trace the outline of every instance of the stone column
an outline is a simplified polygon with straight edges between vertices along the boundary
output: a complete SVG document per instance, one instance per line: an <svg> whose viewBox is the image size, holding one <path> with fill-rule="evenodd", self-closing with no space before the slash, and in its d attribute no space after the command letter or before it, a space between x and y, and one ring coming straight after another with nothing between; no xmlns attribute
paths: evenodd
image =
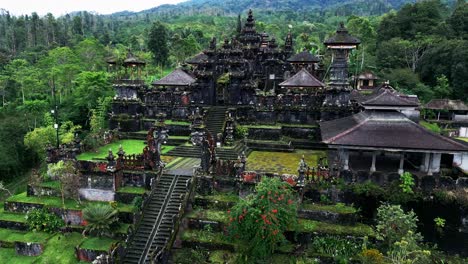
<svg viewBox="0 0 468 264"><path fill-rule="evenodd" d="M346 149L344 149L340 148L339 150L338 148L338 152L340 163L340 167L344 170L349 170L349 151Z"/></svg>
<svg viewBox="0 0 468 264"><path fill-rule="evenodd" d="M370 170L371 173L376 171L376 156L377 154L375 150L372 154L372 164Z"/></svg>
<svg viewBox="0 0 468 264"><path fill-rule="evenodd" d="M430 157L429 160L427 168L428 168L427 173L427 175L431 176L433 175L432 168L432 153L428 153L430 154L428 156Z"/></svg>
<svg viewBox="0 0 468 264"><path fill-rule="evenodd" d="M404 155L405 155L403 151L400 155L400 161L399 165L398 174L402 175L404 172Z"/></svg>
<svg viewBox="0 0 468 264"><path fill-rule="evenodd" d="M432 156L431 169L433 173L438 173L440 172L441 154L442 153L433 153Z"/></svg>

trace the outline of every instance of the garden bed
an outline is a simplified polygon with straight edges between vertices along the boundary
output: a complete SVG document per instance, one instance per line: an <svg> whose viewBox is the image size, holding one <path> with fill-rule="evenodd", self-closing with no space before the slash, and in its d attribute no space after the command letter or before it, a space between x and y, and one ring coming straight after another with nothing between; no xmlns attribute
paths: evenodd
<svg viewBox="0 0 468 264"><path fill-rule="evenodd" d="M282 174L297 174L297 167L303 155L307 164L311 167L317 167L317 163L320 158L325 156L325 152L321 151L307 150L296 150L293 152L276 152L258 151L254 151L249 155L247 163L247 170L249 171L266 172Z"/></svg>
<svg viewBox="0 0 468 264"><path fill-rule="evenodd" d="M119 140L106 145L100 147L96 150L82 153L76 157L79 160L86 160L101 159L105 159L108 155L109 148L113 151L114 156L117 156L117 153L121 145L126 155L139 154L143 154L143 149L146 145L144 140L125 139L127 140Z"/></svg>

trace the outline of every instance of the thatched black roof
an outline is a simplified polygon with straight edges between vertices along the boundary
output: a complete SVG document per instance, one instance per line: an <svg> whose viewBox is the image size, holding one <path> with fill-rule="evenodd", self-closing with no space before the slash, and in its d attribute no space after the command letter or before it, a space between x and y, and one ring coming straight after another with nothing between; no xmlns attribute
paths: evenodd
<svg viewBox="0 0 468 264"><path fill-rule="evenodd" d="M347 117L330 121L320 122L320 126L322 141L330 146L343 146L363 148L376 148L430 151L455 152L464 152L468 151L468 147L461 143L444 136L434 133L415 123L399 112L395 111L372 111L366 110L366 111Z"/></svg>
<svg viewBox="0 0 468 264"><path fill-rule="evenodd" d="M440 99L434 99L425 105L426 110L427 109L440 110L447 110L464 111L468 110L468 106L462 101L460 100Z"/></svg>
<svg viewBox="0 0 468 264"><path fill-rule="evenodd" d="M283 82L279 84L279 86L284 87L326 87L324 86L326 85L317 79L305 69L301 69L298 73Z"/></svg>
<svg viewBox="0 0 468 264"><path fill-rule="evenodd" d="M177 69L172 72L159 80L153 82L152 84L158 86L188 86L192 84L196 81L193 77L181 69Z"/></svg>
<svg viewBox="0 0 468 264"><path fill-rule="evenodd" d="M328 39L324 41L324 44L328 46L329 45L347 45L345 44L352 45L358 45L361 43L360 40L355 37L351 36L348 31L344 26L344 23L340 23L340 25L336 32L336 34Z"/></svg>

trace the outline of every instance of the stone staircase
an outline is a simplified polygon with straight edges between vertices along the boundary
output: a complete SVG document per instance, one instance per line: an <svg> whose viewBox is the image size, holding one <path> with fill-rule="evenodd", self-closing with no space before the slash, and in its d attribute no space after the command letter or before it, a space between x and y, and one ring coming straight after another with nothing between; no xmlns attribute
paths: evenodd
<svg viewBox="0 0 468 264"><path fill-rule="evenodd" d="M252 151L241 143L237 143L234 147L224 147L216 148L217 158L224 160L236 160L243 150L247 156ZM200 147L196 146L178 146L167 153L166 155L170 156L185 157L196 158L200 158L201 152Z"/></svg>
<svg viewBox="0 0 468 264"><path fill-rule="evenodd" d="M150 263L150 256L156 256L166 245L170 240L173 233L174 221L178 221L175 218L182 208L182 203L184 195L186 195L189 189L191 176L189 172L185 175L163 174L160 179L159 183L153 191L146 206L143 211L143 215L131 240L125 252L123 263Z"/></svg>
<svg viewBox="0 0 468 264"><path fill-rule="evenodd" d="M216 137L218 133L223 133L224 131L224 126L226 117L227 107L223 106L212 106L208 111L206 118L205 124L207 129L211 134L213 138L217 138Z"/></svg>

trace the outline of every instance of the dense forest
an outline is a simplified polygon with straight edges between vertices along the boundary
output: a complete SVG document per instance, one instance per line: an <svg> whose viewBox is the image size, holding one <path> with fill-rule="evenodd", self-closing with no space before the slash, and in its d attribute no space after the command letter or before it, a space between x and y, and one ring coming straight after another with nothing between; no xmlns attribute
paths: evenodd
<svg viewBox="0 0 468 264"><path fill-rule="evenodd" d="M362 40L362 46L352 55L351 68L354 74L368 69L374 72L383 80L389 80L397 89L418 95L424 103L433 98L456 98L466 100L468 94L468 5L464 0L452 1L429 0L416 2L397 0L312 1L296 0L261 1L235 1L196 0L174 5L167 5L137 13L123 12L105 16L84 11L55 18L51 13L41 17L34 13L22 16L13 16L3 9L0 14L0 180L8 181L37 165L45 154L44 147L55 142L54 117L50 110L54 108L54 98L58 105L58 121L61 142L70 141L79 129L83 138L92 145L92 135L106 127L107 112L113 93L111 82L113 77L107 70L106 59L110 57L121 59L126 56L128 49L147 62L145 77L148 83L181 64L187 58L201 51L214 35L219 39L235 36L240 17L245 19L245 9L253 8L257 23L257 31L265 31L282 41L290 29L293 35L297 52L305 47L328 61L330 56L321 44L325 38L332 34L340 21L345 21L350 32Z"/></svg>

